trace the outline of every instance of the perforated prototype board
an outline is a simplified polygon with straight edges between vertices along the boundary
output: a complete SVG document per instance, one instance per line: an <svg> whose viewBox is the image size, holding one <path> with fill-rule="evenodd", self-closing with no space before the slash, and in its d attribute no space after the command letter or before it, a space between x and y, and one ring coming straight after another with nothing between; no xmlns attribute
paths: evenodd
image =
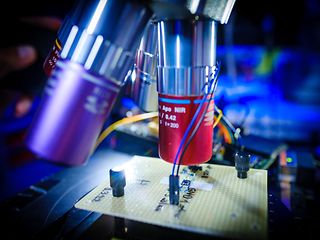
<svg viewBox="0 0 320 240"><path fill-rule="evenodd" d="M235 167L207 164L199 165L203 168L195 172L190 171L188 167L182 167L180 174L181 187L180 194L180 204L176 206L169 204L168 179L173 165L157 158L136 156L124 165L127 183L124 197L113 197L109 182L108 170L106 173L106 180L77 203L74 207L78 208L124 218L172 228L218 236L237 238L267 238L267 171L254 169L249 170L247 179L238 179Z"/></svg>

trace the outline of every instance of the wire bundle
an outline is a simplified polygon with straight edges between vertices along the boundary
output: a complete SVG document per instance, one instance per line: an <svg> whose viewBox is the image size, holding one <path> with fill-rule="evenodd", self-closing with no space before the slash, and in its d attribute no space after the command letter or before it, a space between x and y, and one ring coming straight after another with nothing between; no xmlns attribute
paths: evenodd
<svg viewBox="0 0 320 240"><path fill-rule="evenodd" d="M215 91L217 85L217 81L220 70L220 63L218 62L213 76L203 87L204 95L195 113L184 134L179 146L175 157L173 166L172 170L172 174L173 176L175 171L175 167L178 163L176 174L177 177L179 174L179 169L182 162L183 157L188 147L199 128L203 120L210 105L210 103L213 99L213 95ZM188 135L195 123L203 107L205 102L208 100L208 95L209 97L209 101L206 107L203 111L201 116L189 137L187 141L187 139ZM208 90L206 93L205 88L208 84Z"/></svg>
<svg viewBox="0 0 320 240"><path fill-rule="evenodd" d="M226 143L234 145L239 147L240 146L242 145L241 142L240 128L235 128L232 124L222 113L222 112L215 104L215 112L221 112L217 117L216 123L219 130L222 134ZM218 121L219 116L220 116L221 119Z"/></svg>

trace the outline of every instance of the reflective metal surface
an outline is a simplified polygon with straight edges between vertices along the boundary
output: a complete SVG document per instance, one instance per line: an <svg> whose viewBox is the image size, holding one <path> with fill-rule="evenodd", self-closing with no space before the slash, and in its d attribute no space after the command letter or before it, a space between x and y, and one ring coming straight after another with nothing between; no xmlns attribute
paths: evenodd
<svg viewBox="0 0 320 240"><path fill-rule="evenodd" d="M102 77L90 74L79 64L66 60L62 61L58 61L55 69L51 77L48 82L38 111L29 130L26 140L28 147L41 157L56 162L63 163L67 165L80 165L85 163L93 148L97 137L100 132L106 118L109 114L112 108L120 89L120 85Z"/></svg>
<svg viewBox="0 0 320 240"><path fill-rule="evenodd" d="M84 164L90 154L103 125L111 110L126 76L134 61L134 53L139 43L145 28L151 17L151 11L144 5L137 1L111 0L101 0L89 1L79 0L66 20L66 26L62 26L60 34L63 38L66 36L59 60L58 60L45 89L41 104L29 130L26 141L27 145L37 154L46 159L69 165Z"/></svg>
<svg viewBox="0 0 320 240"><path fill-rule="evenodd" d="M133 98L141 109L148 112L153 111L157 111L158 105L157 80L157 69L158 59L157 36L157 32L156 25L150 22L148 27L145 31L143 36L141 40L139 48L136 54L134 70L132 77L133 84L132 91L132 96Z"/></svg>
<svg viewBox="0 0 320 240"><path fill-rule="evenodd" d="M187 0L186 2L186 6L192 14L194 14L206 16L219 22L223 24L227 23L236 0Z"/></svg>
<svg viewBox="0 0 320 240"><path fill-rule="evenodd" d="M158 26L159 62L158 71L158 89L159 93L185 96L198 95L203 95L202 90L203 86L208 80L214 71L214 67L216 60L216 44L217 32L216 34L217 25L215 21L209 20L169 20L165 21L159 21Z"/></svg>
<svg viewBox="0 0 320 240"><path fill-rule="evenodd" d="M70 17L70 23L74 25L70 28L61 53L61 59L69 59L82 65L88 70L99 74L111 80L122 82L131 66L133 65L135 51L139 43L144 30L148 21L151 16L151 12L143 5L135 2L120 0L113 0L87 1L81 0L78 4L72 17Z"/></svg>
<svg viewBox="0 0 320 240"><path fill-rule="evenodd" d="M203 16L214 20L223 24L227 23L236 0L153 0L148 2L153 11L155 12L157 20L180 19L185 19L189 18L193 15Z"/></svg>

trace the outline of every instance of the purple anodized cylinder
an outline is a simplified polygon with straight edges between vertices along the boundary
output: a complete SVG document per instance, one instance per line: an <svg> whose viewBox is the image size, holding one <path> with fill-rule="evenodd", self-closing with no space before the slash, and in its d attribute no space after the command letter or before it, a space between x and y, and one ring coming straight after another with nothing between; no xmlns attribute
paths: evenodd
<svg viewBox="0 0 320 240"><path fill-rule="evenodd" d="M28 134L27 139L28 146L42 157L53 161L66 163L69 165L78 165L83 163L89 155L106 118L110 112L121 86L115 82L87 73L85 69L79 64L68 61L59 61L53 74L49 80L46 87L42 102Z"/></svg>
<svg viewBox="0 0 320 240"><path fill-rule="evenodd" d="M91 153L104 123L110 112L128 73L134 62L134 55L146 26L152 14L148 8L138 1L118 0L78 0L72 16L68 16L73 20L66 23L71 25L64 28L66 35L64 45L61 51L61 55L47 83L40 106L26 136L26 144L34 153L47 160L68 165L79 165L85 163Z"/></svg>

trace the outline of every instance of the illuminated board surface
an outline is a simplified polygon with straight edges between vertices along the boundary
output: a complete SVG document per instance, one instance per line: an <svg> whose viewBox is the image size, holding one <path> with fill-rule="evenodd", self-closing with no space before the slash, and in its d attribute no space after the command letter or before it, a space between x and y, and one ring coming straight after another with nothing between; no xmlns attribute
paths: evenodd
<svg viewBox="0 0 320 240"><path fill-rule="evenodd" d="M186 166L180 167L180 202L178 206L169 204L168 180L173 165L157 158L134 156L131 160L124 164L126 175L126 184L124 197L113 197L109 182L108 169L106 169L106 180L76 203L75 207L78 208L147 223L188 231L211 235L238 238L267 238L267 170L249 169L248 178L244 179L237 178L237 173L234 167L209 164L201 164L202 169L193 172Z"/></svg>

